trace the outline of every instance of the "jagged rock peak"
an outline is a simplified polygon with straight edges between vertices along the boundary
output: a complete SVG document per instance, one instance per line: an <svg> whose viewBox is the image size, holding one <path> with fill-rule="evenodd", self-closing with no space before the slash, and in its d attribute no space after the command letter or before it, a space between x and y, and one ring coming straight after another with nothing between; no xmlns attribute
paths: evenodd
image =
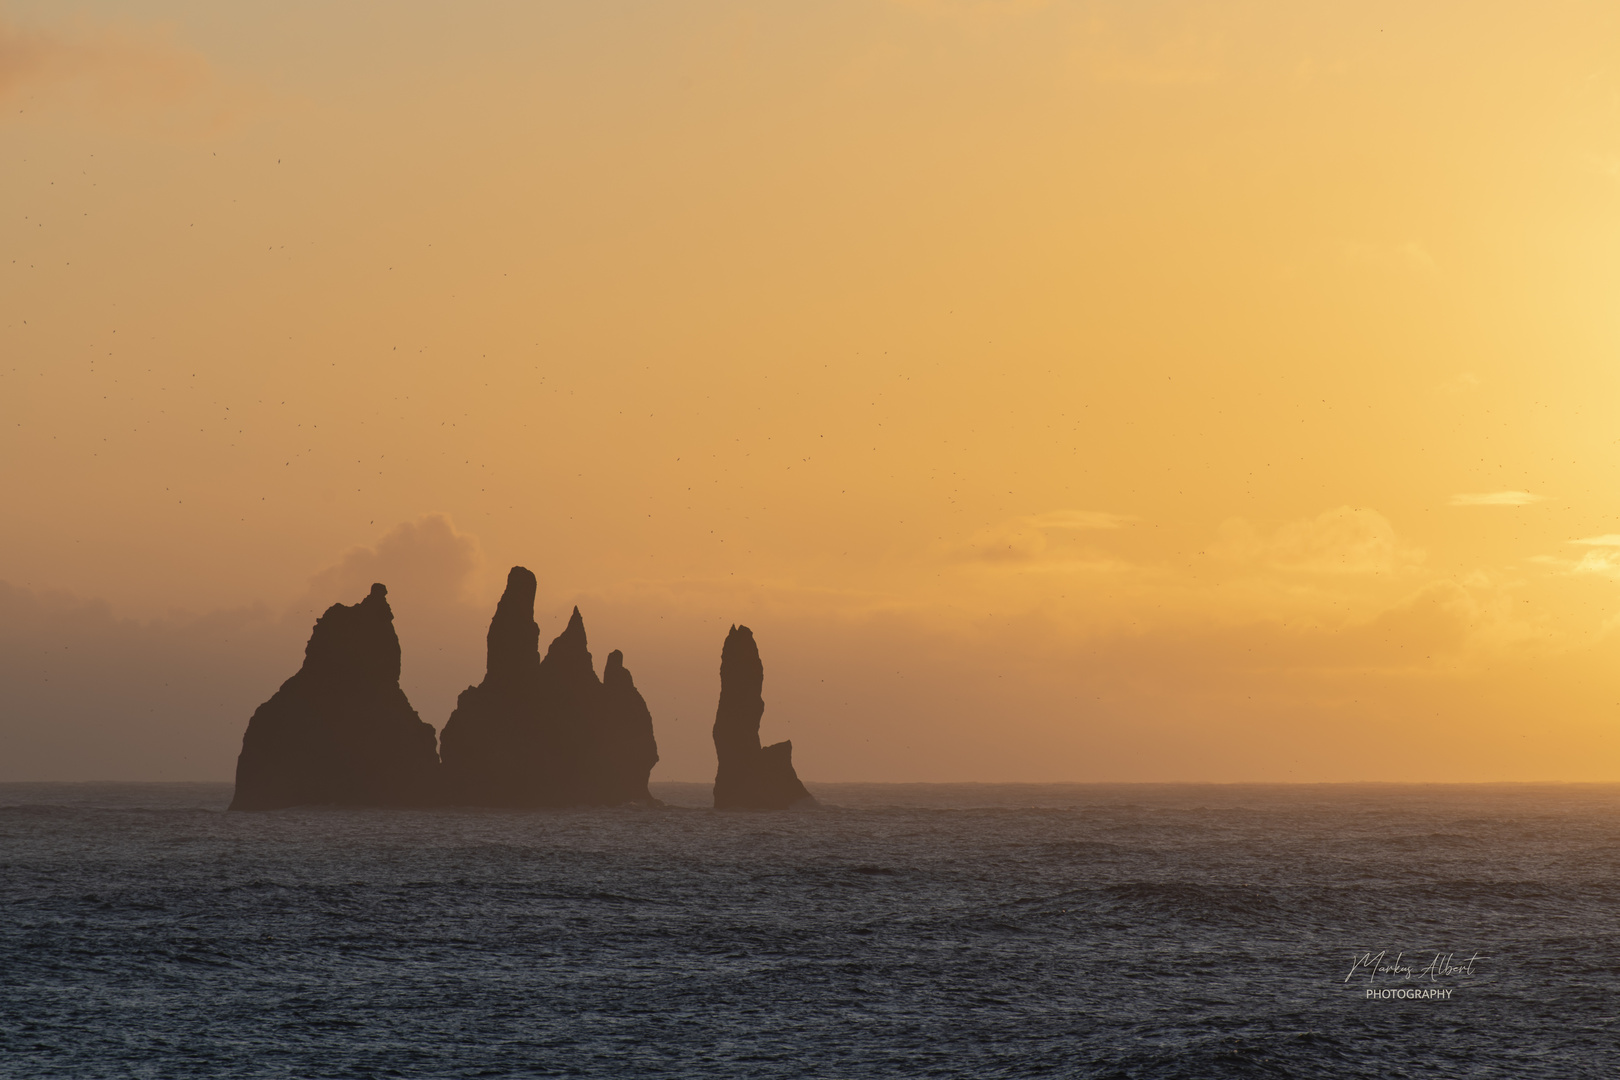
<svg viewBox="0 0 1620 1080"><path fill-rule="evenodd" d="M533 574L514 566L490 629L490 669L484 683L463 692L444 729L440 747L451 801L473 805L528 806L605 805L652 801L647 785L649 772L658 760L651 716L617 650L609 655L602 681L595 675L582 616L577 607L541 660L532 612L536 589ZM502 670L518 671L518 677L501 678ZM511 652L497 663L498 647Z"/></svg>
<svg viewBox="0 0 1620 1080"><path fill-rule="evenodd" d="M505 590L499 601L488 632L486 684L503 684L521 682L534 677L538 670L540 661L538 647L540 632L533 613L537 587L535 575L522 566L513 566L509 573Z"/></svg>
<svg viewBox="0 0 1620 1080"><path fill-rule="evenodd" d="M592 659L587 646L587 637L581 614L576 606L564 631L555 638L548 649L541 667L554 676L582 679L588 674L591 682L596 681Z"/></svg>
<svg viewBox="0 0 1620 1080"><path fill-rule="evenodd" d="M559 652L575 652L584 650L587 645L587 635L579 608L575 606L564 630L553 641L548 649L548 655Z"/></svg>
<svg viewBox="0 0 1620 1080"><path fill-rule="evenodd" d="M366 806L430 805L442 797L433 726L422 722L399 686L400 648L383 584L375 584L366 598L355 605L333 604L317 621L305 650L305 663L251 717L243 740L231 810L260 810L319 803Z"/></svg>
<svg viewBox="0 0 1620 1080"><path fill-rule="evenodd" d="M317 620L305 650L305 660L300 674L309 679L339 678L348 681L362 681L380 686L397 684L401 668L401 654L385 585L374 582L367 597L355 605L334 604Z"/></svg>

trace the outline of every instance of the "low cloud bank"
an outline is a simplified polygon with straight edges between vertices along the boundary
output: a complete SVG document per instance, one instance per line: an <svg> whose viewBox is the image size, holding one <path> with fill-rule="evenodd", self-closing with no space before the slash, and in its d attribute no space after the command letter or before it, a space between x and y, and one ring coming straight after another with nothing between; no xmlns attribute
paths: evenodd
<svg viewBox="0 0 1620 1080"><path fill-rule="evenodd" d="M1080 607L1034 602L956 609L776 582L627 580L580 596L550 591L542 562L537 619L548 642L579 603L599 670L610 648L620 648L653 713L661 759L653 779L709 780L720 647L732 622L752 626L764 660L767 737L793 739L801 776L813 780L1241 781L1610 779L1620 746L1611 706L1620 694L1607 636L1577 642L1538 634L1511 589L1428 578L1381 516L1344 507L1270 530L1228 524L1218 562L1272 584L1209 593L1228 607L1165 606L1152 591L1100 622ZM117 617L102 602L0 585L0 780L230 779L247 718L298 666L313 619L331 603L359 601L374 580L387 583L404 654L403 685L422 718L442 727L460 691L482 678L491 571L476 539L432 514L342 555L285 611L259 607L136 621ZM1327 584L1393 578L1391 599L1350 612ZM1121 562L1109 581L1155 583L1154 572ZM1076 570L1072 590L1093 579Z"/></svg>

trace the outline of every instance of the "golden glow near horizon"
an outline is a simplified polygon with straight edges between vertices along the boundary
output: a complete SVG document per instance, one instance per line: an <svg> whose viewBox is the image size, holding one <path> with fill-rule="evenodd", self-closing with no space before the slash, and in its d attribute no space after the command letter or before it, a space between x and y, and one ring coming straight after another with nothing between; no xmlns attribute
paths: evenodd
<svg viewBox="0 0 1620 1080"><path fill-rule="evenodd" d="M812 4L284 5L212 10L155 2L0 6L0 476L0 629L10 671L2 778L228 776L248 712L293 670L313 613L388 582L414 704L436 726L481 668L482 632L507 566L538 573L548 638L579 602L599 661L620 647L658 722L662 779L707 778L719 647L730 622L753 625L767 666L765 737L790 736L806 779L1345 780L1620 779L1620 52L1620 9L1591 5L850 1Z"/></svg>

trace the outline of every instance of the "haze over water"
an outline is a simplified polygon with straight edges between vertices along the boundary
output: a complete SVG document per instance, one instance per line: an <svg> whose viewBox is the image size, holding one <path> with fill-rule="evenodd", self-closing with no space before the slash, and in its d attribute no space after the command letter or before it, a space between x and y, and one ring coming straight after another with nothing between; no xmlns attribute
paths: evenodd
<svg viewBox="0 0 1620 1080"><path fill-rule="evenodd" d="M1620 1066L1613 974L1620 966L1620 789L1610 786L811 785L823 808L789 813L715 813L704 785L653 785L665 808L530 812L301 810L225 815L228 785L5 784L0 797L0 1076L114 1076L1071 1077L1459 1076L1557 1080L1612 1077ZM1441 954L1457 970L1432 978L1350 971L1356 959L1383 952L1419 969ZM1450 990L1447 997L1368 999L1367 990Z"/></svg>

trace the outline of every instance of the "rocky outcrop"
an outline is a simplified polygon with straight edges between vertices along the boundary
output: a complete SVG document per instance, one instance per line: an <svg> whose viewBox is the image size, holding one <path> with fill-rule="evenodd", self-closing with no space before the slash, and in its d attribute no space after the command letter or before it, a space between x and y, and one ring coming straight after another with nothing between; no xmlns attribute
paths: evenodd
<svg viewBox="0 0 1620 1080"><path fill-rule="evenodd" d="M537 581L528 569L513 567L487 633L487 674L481 683L462 692L455 710L442 731L440 751L443 762L447 798L455 804L523 805L533 778L529 763L536 755L534 717L540 695L539 629L532 615Z"/></svg>
<svg viewBox="0 0 1620 1080"><path fill-rule="evenodd" d="M649 772L659 760L650 712L623 661L622 651L615 650L609 654L603 676L603 705L597 731L597 757L601 765L598 776L600 801L611 803L652 801L648 788Z"/></svg>
<svg viewBox="0 0 1620 1080"><path fill-rule="evenodd" d="M303 666L251 717L238 761L232 810L265 810L307 804L362 806L423 806L440 801L439 767L433 727L420 719L399 685L401 651L383 584L374 584L367 598L355 605L334 604L318 619L307 644Z"/></svg>
<svg viewBox="0 0 1620 1080"><path fill-rule="evenodd" d="M713 734L719 764L714 789L714 806L718 809L781 809L813 799L798 778L792 764L790 740L762 747L758 732L763 713L763 665L750 628L733 625L724 644L721 663L721 689Z"/></svg>
<svg viewBox="0 0 1620 1080"><path fill-rule="evenodd" d="M551 643L543 660L538 655L539 631L532 614L537 582L529 570L514 566L490 627L485 681L463 692L442 736L441 749L450 799L460 804L523 807L652 801L647 788L648 774L658 759L650 714L618 652L609 655L605 682L596 677L582 618L576 607L564 632Z"/></svg>

